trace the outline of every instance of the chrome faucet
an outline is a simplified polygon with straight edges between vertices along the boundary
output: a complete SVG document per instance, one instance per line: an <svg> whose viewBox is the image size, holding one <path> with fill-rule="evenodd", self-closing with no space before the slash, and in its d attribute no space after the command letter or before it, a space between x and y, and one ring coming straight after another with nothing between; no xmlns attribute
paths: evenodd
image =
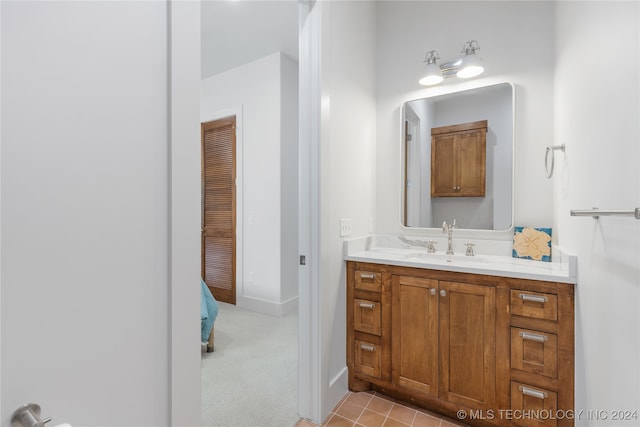
<svg viewBox="0 0 640 427"><path fill-rule="evenodd" d="M448 235L448 248L446 252L447 255L454 255L453 248L452 236L453 230L456 226L456 222L455 217L452 224L447 224L446 219L443 223L442 227L443 233L447 233Z"/></svg>

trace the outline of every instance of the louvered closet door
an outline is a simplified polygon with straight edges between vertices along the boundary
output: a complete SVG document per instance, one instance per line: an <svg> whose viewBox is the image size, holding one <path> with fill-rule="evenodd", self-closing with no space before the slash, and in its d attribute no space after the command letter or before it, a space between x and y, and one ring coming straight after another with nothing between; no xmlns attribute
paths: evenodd
<svg viewBox="0 0 640 427"><path fill-rule="evenodd" d="M235 116L201 124L202 134L202 276L215 298L219 301L235 304L236 300L235 279L235 136Z"/></svg>

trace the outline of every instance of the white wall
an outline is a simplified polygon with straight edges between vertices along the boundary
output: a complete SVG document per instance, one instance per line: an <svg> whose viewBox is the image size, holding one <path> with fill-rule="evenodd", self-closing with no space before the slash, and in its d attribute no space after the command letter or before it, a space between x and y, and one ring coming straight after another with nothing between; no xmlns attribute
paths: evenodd
<svg viewBox="0 0 640 427"><path fill-rule="evenodd" d="M181 218L173 218L170 184L185 184L193 175L180 168L189 164L183 144L172 144L172 137L184 137L183 120L170 133L169 124L173 124L168 82L181 74L180 67L169 70L170 20L178 27L186 21L174 21L165 2L111 3L107 2L2 2L2 115L1 119L2 329L2 425L8 425L12 410L31 400L43 406L43 416L53 416L55 424L66 421L75 425L108 426L168 426L171 419L182 425L198 425L200 415L187 405L190 415L172 413L172 367L169 355L194 364L185 370L183 396L194 402L198 397L197 285L197 257L173 270L172 249L183 249L186 256L197 250L197 231L174 236L170 233ZM175 315L186 328L179 332L195 347L185 353L173 352L169 329ZM170 310L169 293L175 290L182 304L193 306L192 314ZM186 209L197 206L188 196L176 195ZM172 172L187 172L174 182ZM181 99L178 83L171 95ZM173 44L176 56L182 53L180 44ZM195 60L193 70L197 78L199 64ZM197 130L197 115L191 126ZM190 64L193 56L182 56Z"/></svg>
<svg viewBox="0 0 640 427"><path fill-rule="evenodd" d="M638 2L557 2L557 24L555 102L555 144L566 143L566 153L557 157L554 179L554 213L559 245L578 255L578 282L576 292L576 410L623 410L640 411L640 335L639 303L640 299L640 221L629 218L602 217L598 220L569 216L570 209L589 209L594 206L604 209L630 209L640 206L640 124L640 55L638 44L640 37L640 10ZM615 421L611 417L606 421L597 422L584 415L577 425L638 425L638 419ZM619 63L622 56L624 66L613 69L612 64Z"/></svg>
<svg viewBox="0 0 640 427"><path fill-rule="evenodd" d="M273 315L282 315L296 308L297 302L297 242L297 214L297 114L291 114L292 109L297 109L297 78L293 78L296 64L279 52L242 66L203 80L201 96L201 119L204 123L237 111L241 116L241 134L237 139L239 150L237 155L238 187L237 197L241 206L238 210L237 228L241 228L241 239L238 243L237 264L237 305Z"/></svg>
<svg viewBox="0 0 640 427"><path fill-rule="evenodd" d="M369 232L369 219L373 217L375 179L374 175L375 151L375 3L366 1L359 2L324 2L322 6L321 118L319 157L320 206L319 243L320 256L319 275L321 352L322 368L321 373L323 396L322 406L323 416L327 415L346 391L347 379L345 361L346 348L345 265L342 256L342 239L340 235L340 218L353 219L353 236L360 236Z"/></svg>
<svg viewBox="0 0 640 427"><path fill-rule="evenodd" d="M398 234L404 231L400 226L400 167L401 105L406 101L462 89L503 82L512 82L516 87L515 152L515 193L527 197L517 196L515 200L515 225L550 226L552 222L552 186L545 178L543 165L545 147L552 141L553 110L553 77L554 19L552 2L443 2L433 1L399 2L378 2L377 27L377 153L376 159L377 205L376 214L377 232ZM471 39L478 40L481 48L479 55L484 59L486 70L482 76L468 81L453 78L436 87L425 88L417 83L424 73L423 55L429 50L437 49L443 61L458 57L463 43ZM441 230L424 231L411 228L411 234L432 234L440 238ZM510 233L504 233L500 238L511 239ZM457 236L461 238L465 235L460 231ZM481 242L477 249L482 250Z"/></svg>

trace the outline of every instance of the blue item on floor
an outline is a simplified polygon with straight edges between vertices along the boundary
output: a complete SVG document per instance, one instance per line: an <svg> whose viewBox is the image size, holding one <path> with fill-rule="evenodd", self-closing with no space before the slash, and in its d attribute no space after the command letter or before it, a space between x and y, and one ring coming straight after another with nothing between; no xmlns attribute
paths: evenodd
<svg viewBox="0 0 640 427"><path fill-rule="evenodd" d="M204 342L208 341L211 330L218 313L218 304L211 293L205 282L201 278L201 341Z"/></svg>

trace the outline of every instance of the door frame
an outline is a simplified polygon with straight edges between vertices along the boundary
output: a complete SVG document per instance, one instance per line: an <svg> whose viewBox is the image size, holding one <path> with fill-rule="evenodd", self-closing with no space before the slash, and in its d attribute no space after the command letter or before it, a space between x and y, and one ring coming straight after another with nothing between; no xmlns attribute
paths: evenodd
<svg viewBox="0 0 640 427"><path fill-rule="evenodd" d="M200 374L201 356L197 343L200 339L199 319L197 315L200 299L200 288L188 284L200 282L200 122L201 59L200 54L200 1L187 2L178 0L168 0L169 73L168 77L169 179L169 228L170 250L168 256L169 282L170 340L169 384L170 392L170 426L201 426ZM300 236L300 254L308 253L308 265L299 269L299 363L298 412L301 417L317 421L321 418L324 392L322 372L323 348L320 338L320 329L318 203L319 178L317 157L310 157L310 164L315 170L301 169L300 182L309 184L314 193L300 198L300 206L306 205L306 209L300 212L300 229L306 212L306 241ZM301 138L305 135L317 142L319 135L317 119L320 114L319 92L320 40L321 33L319 10L312 14L316 2L298 0L300 49L300 148L308 154L319 146ZM237 192L237 215L242 212L242 196ZM236 113L236 128L242 130L241 114ZM242 292L242 278L238 276L236 292ZM237 256L236 266L240 273L242 256ZM242 233L241 220L237 225L237 232ZM237 175L242 183L242 170L238 169ZM237 235L237 242L242 242L241 235ZM241 133L237 137L237 143L242 140ZM240 158L242 149L237 147ZM301 184L300 195L304 192Z"/></svg>
<svg viewBox="0 0 640 427"><path fill-rule="evenodd" d="M328 385L328 366L324 366L326 345L322 341L320 332L321 322L320 244L319 226L320 222L320 160L319 156L320 144L321 111L321 62L322 2L311 0L298 0L299 20L299 222L299 254L305 256L307 262L299 267L299 305L299 322L298 411L300 416L321 425L323 418L323 406Z"/></svg>
<svg viewBox="0 0 640 427"><path fill-rule="evenodd" d="M167 101L168 127L169 175L167 184L169 196L168 210L169 248L168 258L169 326L169 400L169 421L172 426L201 426L200 376L201 356L197 343L200 339L199 322L196 309L200 303L200 288L192 285L200 281L200 128L200 88L201 84L200 43L200 1L188 2L169 0L167 4L168 12L168 97Z"/></svg>

